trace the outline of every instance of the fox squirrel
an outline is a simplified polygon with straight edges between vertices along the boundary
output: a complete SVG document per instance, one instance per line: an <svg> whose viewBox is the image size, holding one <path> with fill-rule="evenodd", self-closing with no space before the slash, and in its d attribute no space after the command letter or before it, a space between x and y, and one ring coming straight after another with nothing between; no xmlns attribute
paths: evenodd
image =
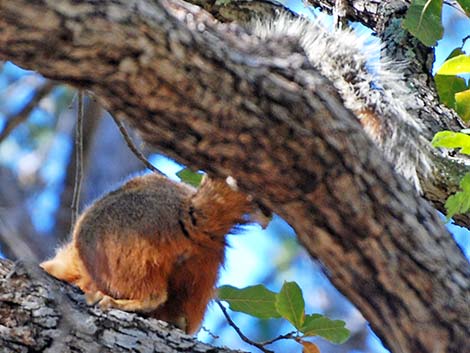
<svg viewBox="0 0 470 353"><path fill-rule="evenodd" d="M243 215L249 213L252 208L249 198L222 180L212 180L205 176L198 190L184 183L177 183L157 174L150 174L131 179L120 188L109 193L86 209L79 218L74 228L72 241L58 250L54 258L42 263L41 267L51 275L80 287L84 293L88 304L98 303L101 308L116 308L127 311L143 312L151 316L174 324L191 334L197 331L203 319L206 307L213 294L219 268L224 263L225 236L236 223L244 223Z"/></svg>

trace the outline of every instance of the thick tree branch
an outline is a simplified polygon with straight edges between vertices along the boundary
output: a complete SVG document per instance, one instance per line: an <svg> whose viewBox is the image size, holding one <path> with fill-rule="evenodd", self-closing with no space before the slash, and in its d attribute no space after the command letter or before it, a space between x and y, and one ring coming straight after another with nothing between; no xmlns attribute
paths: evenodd
<svg viewBox="0 0 470 353"><path fill-rule="evenodd" d="M346 8L346 18L352 21L360 22L374 31L374 32L381 33L387 25L387 22L392 18L403 14L408 8L410 1L402 0L370 0L366 1L362 0L348 0ZM308 0L309 3L320 8L328 13L332 14L335 3L336 0Z"/></svg>
<svg viewBox="0 0 470 353"><path fill-rule="evenodd" d="M153 319L146 319L138 315L115 310L104 313L99 309L86 306L82 295L79 290L50 278L35 265L15 264L7 260L0 260L0 345L2 352L11 352L44 351L65 353L74 352L98 353L143 352L177 353L181 352L242 353L237 351L209 346L200 342L163 322Z"/></svg>
<svg viewBox="0 0 470 353"><path fill-rule="evenodd" d="M450 130L458 131L465 127L454 111L437 102L439 101L430 68L434 57L432 49L424 46L401 27L401 20L396 18L404 14L409 4L405 1L399 0L392 0L380 1L373 0L365 1L355 1L345 2L346 16L348 20L361 22L376 31L384 45L384 52L388 58L400 63L400 70L404 75L416 99L416 110L408 112L417 120L423 121L426 128L422 133L429 142L437 131ZM418 165L418 172L421 176L421 186L425 198L433 203L434 207L446 214L444 204L449 196L460 190L460 181L464 175L470 171L466 156L457 155L451 150L452 156L435 151L424 152L428 147L423 145L423 153L427 154L435 167L432 174L422 171ZM275 2L259 0L253 1L233 0L222 6L214 1L192 0L190 2L201 6L222 22L230 22L234 21L245 24L254 18L271 18L281 13L285 13L289 11ZM310 0L311 4L331 13L336 0L320 1ZM457 224L470 228L470 215L458 215L453 219ZM415 135L408 138L415 139Z"/></svg>
<svg viewBox="0 0 470 353"><path fill-rule="evenodd" d="M207 14L194 7L175 1L51 1L0 0L0 57L37 70L45 76L91 89L110 112L131 122L147 142L185 163L219 175L232 175L238 180L242 188L279 214L295 228L303 245L324 264L334 284L357 305L392 352L460 352L467 341L470 322L469 287L470 270L464 257L440 222L434 210L414 193L383 159L349 111L345 110L334 89L313 69L297 46L288 41L262 43L234 26L217 25Z"/></svg>
<svg viewBox="0 0 470 353"><path fill-rule="evenodd" d="M384 46L384 55L400 64L400 70L403 74L416 99L416 109L409 112L418 121L422 121L427 129L422 133L429 142L437 132L444 130L458 131L465 127L461 120L454 111L438 103L439 99L436 91L432 74L432 66L434 59L433 49L426 47L401 27L401 18L409 6L409 1L395 0L375 1L352 0L348 2L346 15L349 20L363 23L377 33ZM451 156L444 153L440 154L435 153L430 157L434 166L434 172L421 180L421 184L425 198L433 203L434 207L445 213L444 205L448 197L460 189L459 183L463 176L470 171L466 156ZM311 4L331 13L335 0L308 0ZM453 219L460 225L470 228L470 215L459 215Z"/></svg>
<svg viewBox="0 0 470 353"><path fill-rule="evenodd" d="M197 5L201 7L211 14L218 20L222 22L229 22L246 23L256 18L272 18L282 13L290 13L294 15L289 9L276 0L233 0L223 3L212 0L191 0L187 2Z"/></svg>

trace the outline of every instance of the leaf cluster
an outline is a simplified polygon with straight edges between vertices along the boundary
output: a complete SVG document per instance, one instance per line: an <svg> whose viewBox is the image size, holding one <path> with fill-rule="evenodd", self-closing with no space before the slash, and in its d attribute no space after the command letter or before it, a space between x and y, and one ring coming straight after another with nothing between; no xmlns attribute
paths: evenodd
<svg viewBox="0 0 470 353"><path fill-rule="evenodd" d="M244 313L261 319L280 318L287 320L296 328L296 336L292 338L302 345L305 352L319 352L317 346L310 342L304 340L304 338L318 336L323 338L331 342L339 344L343 343L349 338L350 334L349 330L345 326L345 322L340 320L332 320L320 314L305 314L305 303L301 288L296 282L285 282L282 287L279 293L271 291L262 285L257 285L239 289L235 287L227 285L218 288L218 297L228 303L231 310Z"/></svg>
<svg viewBox="0 0 470 353"><path fill-rule="evenodd" d="M435 76L436 87L439 95L440 101L450 108L454 109L464 121L468 122L470 119L470 88L465 79L458 76L470 73L470 57L462 51L463 43L461 47L455 48L446 60ZM435 46L438 40L443 37L442 14L443 0L413 0L411 3L402 26L427 46ZM456 2L467 17L470 17L470 0L457 0Z"/></svg>
<svg viewBox="0 0 470 353"><path fill-rule="evenodd" d="M460 47L455 48L435 75L435 82L440 102L455 110L467 124L470 120L470 86L461 75L470 74L470 55L466 55L463 49L464 42L470 38L466 37ZM427 46L434 46L443 35L442 14L443 0L413 0L411 3L402 26ZM456 214L468 212L470 208L470 174L466 174L460 182L461 190L448 198L445 204L448 220ZM458 149L464 154L470 154L470 136L463 132L441 131L434 136L432 143L435 147ZM470 18L470 0L457 0L456 3L466 15Z"/></svg>

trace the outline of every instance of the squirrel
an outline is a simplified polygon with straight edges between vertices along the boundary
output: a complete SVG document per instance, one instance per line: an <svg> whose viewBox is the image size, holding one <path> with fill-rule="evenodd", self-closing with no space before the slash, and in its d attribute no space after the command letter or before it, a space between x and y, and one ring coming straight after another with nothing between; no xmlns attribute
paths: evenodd
<svg viewBox="0 0 470 353"><path fill-rule="evenodd" d="M58 250L54 258L39 265L52 276L78 286L82 290L89 305L97 304L103 309L115 308L127 311L140 312L171 323L191 334L197 331L203 319L207 304L212 297L219 270L224 261L226 242L225 236L235 224L242 224L247 222L244 216L252 211L252 203L248 196L238 191L235 184L228 181L211 179L205 176L197 190L187 184L175 182L155 173L131 179L121 187L109 193L94 203L82 213L73 229L72 241Z"/></svg>

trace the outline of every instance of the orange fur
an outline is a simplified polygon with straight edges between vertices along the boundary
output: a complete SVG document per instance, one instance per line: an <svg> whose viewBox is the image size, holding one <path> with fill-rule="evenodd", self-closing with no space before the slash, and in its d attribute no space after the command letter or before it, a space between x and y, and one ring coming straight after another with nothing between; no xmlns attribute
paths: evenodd
<svg viewBox="0 0 470 353"><path fill-rule="evenodd" d="M234 190L223 181L216 181L205 178L197 191L187 185L175 183L155 174L151 174L133 179L96 202L81 215L74 229L72 242L59 250L54 258L40 265L53 276L79 286L84 292L90 305L98 302L102 308L118 308L123 310L143 312L176 325L190 333L197 331L203 318L207 304L212 297L219 270L224 261L225 235L236 223L241 223L243 214L252 211L247 196Z"/></svg>
<svg viewBox="0 0 470 353"><path fill-rule="evenodd" d="M361 119L359 121L369 134L374 137L381 140L383 139L382 134L383 134L382 130L383 128L381 118L373 111L369 109L360 109L353 112Z"/></svg>

